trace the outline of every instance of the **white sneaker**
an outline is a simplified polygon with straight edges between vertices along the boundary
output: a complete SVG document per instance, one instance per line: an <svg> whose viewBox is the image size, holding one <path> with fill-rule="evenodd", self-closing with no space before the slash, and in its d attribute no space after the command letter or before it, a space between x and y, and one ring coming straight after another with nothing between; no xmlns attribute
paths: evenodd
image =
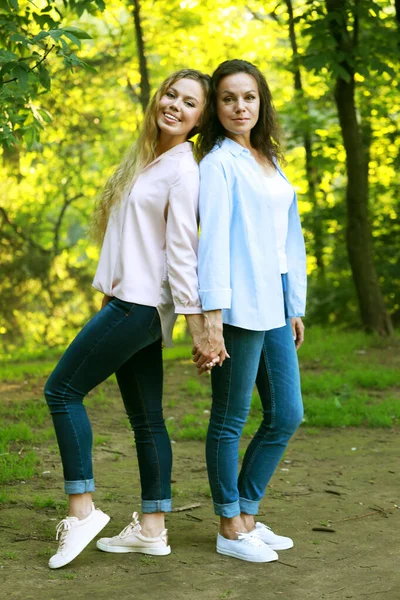
<svg viewBox="0 0 400 600"><path fill-rule="evenodd" d="M261 541L268 545L271 549L276 550L283 550L287 549L292 548L294 544L292 539L288 537L276 535L271 529L271 528L259 522L255 524L256 528L254 531Z"/></svg>
<svg viewBox="0 0 400 600"><path fill-rule="evenodd" d="M75 517L67 517L58 524L56 539L60 538L58 552L49 559L49 567L53 569L59 568L71 562L75 557L79 555L82 551L105 526L109 522L110 517L100 510L95 508L94 504L92 504L92 510L88 517L82 520Z"/></svg>
<svg viewBox="0 0 400 600"><path fill-rule="evenodd" d="M132 552L160 556L171 554L171 549L168 544L167 529L162 530L158 537L145 537L141 532L141 526L138 520L138 513L134 511L132 522L122 530L120 534L111 538L102 538L96 542L97 548L103 551L113 553L125 553Z"/></svg>
<svg viewBox="0 0 400 600"><path fill-rule="evenodd" d="M255 532L248 533L238 533L238 540L232 540L224 538L221 534L218 534L217 541L217 552L221 554L233 557L250 562L269 562L278 560L278 556L274 550L267 545L263 543Z"/></svg>

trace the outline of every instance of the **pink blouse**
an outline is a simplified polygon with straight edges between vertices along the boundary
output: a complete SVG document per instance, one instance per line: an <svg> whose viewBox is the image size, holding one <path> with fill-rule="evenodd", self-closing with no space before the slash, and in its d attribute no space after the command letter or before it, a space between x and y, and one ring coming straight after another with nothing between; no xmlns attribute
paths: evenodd
<svg viewBox="0 0 400 600"><path fill-rule="evenodd" d="M172 346L172 332L177 314L193 314L202 312L198 292L197 268L199 169L192 153L192 143L185 142L174 147L158 157L139 174L131 190L114 209L110 216L93 285L98 290L109 296L114 296L124 301L156 307L160 315L164 345Z"/></svg>

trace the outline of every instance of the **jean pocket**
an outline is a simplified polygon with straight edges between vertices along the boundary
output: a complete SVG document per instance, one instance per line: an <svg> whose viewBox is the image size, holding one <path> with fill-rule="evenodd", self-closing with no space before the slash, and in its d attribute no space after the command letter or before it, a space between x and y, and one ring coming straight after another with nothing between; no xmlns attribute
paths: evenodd
<svg viewBox="0 0 400 600"><path fill-rule="evenodd" d="M150 335L152 336L154 340L158 340L161 336L162 331L161 330L161 323L158 311L155 308L155 313L150 325L149 330Z"/></svg>

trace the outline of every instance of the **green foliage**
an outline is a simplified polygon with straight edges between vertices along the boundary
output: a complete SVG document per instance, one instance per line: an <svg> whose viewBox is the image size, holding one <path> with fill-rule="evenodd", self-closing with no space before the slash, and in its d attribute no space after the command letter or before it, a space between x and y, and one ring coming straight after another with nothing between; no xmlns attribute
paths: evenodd
<svg viewBox="0 0 400 600"><path fill-rule="evenodd" d="M0 103L3 110L0 131L3 140L2 193L0 204L0 345L5 355L15 355L19 348L64 347L99 307L100 297L91 287L99 250L88 240L87 229L94 201L127 147L134 141L143 116L140 101L140 75L131 4L113 0L106 2L69 0L62 3L51 0L2 2L0 6ZM267 76L281 123L287 159L286 172L297 189L308 254L309 285L307 323L359 326L358 305L345 245L346 225L346 161L334 100L334 78L340 72L343 56L336 55L323 0L293 1L298 56L293 58L290 45L286 2L209 0L187 2L142 0L141 11L145 50L152 90L173 70L189 66L211 72L222 59L241 57L256 63ZM346 15L349 31L357 29L358 43L349 50L349 60L355 75L355 94L368 155L370 210L376 264L385 301L395 323L400 323L400 272L397 264L400 246L400 142L397 123L400 106L398 84L400 63L393 3L388 0L348 1ZM316 177L315 200L311 194L305 164L304 136L307 132L313 148L313 171ZM190 349L179 346L165 353L166 359L184 358L190 366ZM304 93L295 92L293 75L297 67L301 73ZM184 335L184 325L180 321L178 336ZM187 393L196 396L196 388Z"/></svg>
<svg viewBox="0 0 400 600"><path fill-rule="evenodd" d="M2 48L0 52L0 102L2 109L0 113L0 143L6 148L17 146L23 139L30 148L39 139L39 134L45 123L50 123L52 119L51 113L36 102L43 93L50 91L52 74L49 65L49 59L51 52L61 59L68 70L77 67L92 69L71 50L81 48L81 40L92 39L89 34L77 27L71 26L61 26L65 15L61 13L59 4L53 0L42 1L36 4L14 0L3 0L0 4L0 40ZM71 9L80 16L86 10L91 13L106 6L102 0L65 0L64 9Z"/></svg>

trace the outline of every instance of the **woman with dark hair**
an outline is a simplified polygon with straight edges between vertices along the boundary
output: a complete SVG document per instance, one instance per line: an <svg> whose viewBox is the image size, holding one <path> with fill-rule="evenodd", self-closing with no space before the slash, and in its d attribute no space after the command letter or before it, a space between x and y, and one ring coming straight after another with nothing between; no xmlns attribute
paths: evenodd
<svg viewBox="0 0 400 600"><path fill-rule="evenodd" d="M194 353L194 359L200 372L219 355L221 367L212 369L212 407L206 445L207 466L215 513L221 517L216 552L249 561L268 562L278 558L275 550L293 547L292 539L274 534L269 527L254 520L266 487L303 415L299 371L296 351L303 342L304 327L301 318L305 314L306 270L305 251L295 192L280 168L282 158L272 97L265 78L255 66L241 59L223 62L214 72L198 145L200 164L200 237L198 270L201 301L204 315L207 338ZM247 448L238 479L238 455L240 438L250 407L253 387L256 382L263 408L263 418L257 433Z"/></svg>

